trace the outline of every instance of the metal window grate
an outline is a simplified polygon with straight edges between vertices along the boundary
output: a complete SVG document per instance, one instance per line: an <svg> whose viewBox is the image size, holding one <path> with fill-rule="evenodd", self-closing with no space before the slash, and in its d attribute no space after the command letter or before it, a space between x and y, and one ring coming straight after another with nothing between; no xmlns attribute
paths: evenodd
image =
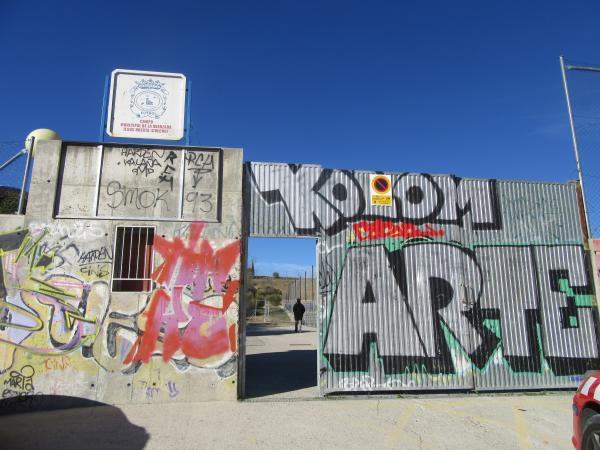
<svg viewBox="0 0 600 450"><path fill-rule="evenodd" d="M112 292L149 292L152 286L151 277L153 261L153 253L154 227L130 226L125 227L119 225L116 229L115 237L112 288Z"/></svg>

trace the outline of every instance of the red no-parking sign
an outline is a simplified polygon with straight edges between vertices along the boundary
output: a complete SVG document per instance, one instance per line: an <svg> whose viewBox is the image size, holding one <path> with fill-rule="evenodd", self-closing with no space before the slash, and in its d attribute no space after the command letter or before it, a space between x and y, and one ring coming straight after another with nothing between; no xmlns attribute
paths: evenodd
<svg viewBox="0 0 600 450"><path fill-rule="evenodd" d="M382 174L374 174L370 176L370 193L371 205L384 206L392 206L392 193L391 176Z"/></svg>

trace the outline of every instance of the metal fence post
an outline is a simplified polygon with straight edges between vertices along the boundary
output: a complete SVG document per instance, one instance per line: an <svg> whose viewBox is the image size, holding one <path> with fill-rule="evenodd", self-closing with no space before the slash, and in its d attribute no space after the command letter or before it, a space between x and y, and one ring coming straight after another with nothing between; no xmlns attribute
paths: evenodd
<svg viewBox="0 0 600 450"><path fill-rule="evenodd" d="M102 102L101 111L100 125L98 138L101 143L105 141L105 128L107 124L107 111L108 95L110 87L110 79L109 75L106 75L105 78L103 98Z"/></svg>

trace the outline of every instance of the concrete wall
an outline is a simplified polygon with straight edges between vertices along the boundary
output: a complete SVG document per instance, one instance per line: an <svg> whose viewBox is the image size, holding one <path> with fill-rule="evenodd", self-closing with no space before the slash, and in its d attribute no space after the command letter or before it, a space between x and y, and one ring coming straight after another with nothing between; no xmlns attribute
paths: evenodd
<svg viewBox="0 0 600 450"><path fill-rule="evenodd" d="M246 172L250 236L313 236L318 238L320 341L320 381L323 392L384 390L529 389L576 386L586 370L600 367L598 314L588 250L582 232L575 184L466 179L454 176L404 173L391 174L392 200L388 207L371 202L370 172L323 169L318 166L266 163L248 163Z"/></svg>
<svg viewBox="0 0 600 450"><path fill-rule="evenodd" d="M238 149L187 149L185 156L181 149L71 144L54 141L36 141L30 192L26 215L1 217L0 253L3 271L0 281L0 383L3 399L31 400L40 394L72 396L111 403L136 402L173 402L237 398L238 333L238 291L240 276L242 177L242 151ZM116 226L155 226L152 289L146 293L111 292Z"/></svg>

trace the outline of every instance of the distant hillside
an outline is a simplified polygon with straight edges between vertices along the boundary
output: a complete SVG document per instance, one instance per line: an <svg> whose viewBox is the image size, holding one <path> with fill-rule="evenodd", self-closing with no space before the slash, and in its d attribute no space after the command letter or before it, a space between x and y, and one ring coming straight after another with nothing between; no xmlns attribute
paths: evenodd
<svg viewBox="0 0 600 450"><path fill-rule="evenodd" d="M267 299L272 305L279 305L287 299L288 295L288 288L296 282L297 290L292 289L290 293L295 298L301 297L302 300L311 299L314 297L313 288L313 280L307 277L306 282L302 277L301 283L298 278L287 277L257 276L256 277L250 269L248 276L248 306L252 307L257 299L262 300ZM302 287L300 288L300 282Z"/></svg>
<svg viewBox="0 0 600 450"><path fill-rule="evenodd" d="M280 277L276 278L269 276L254 276L250 285L258 289L269 287L276 289L283 293L287 293L288 287L290 284L294 282L293 278L284 277Z"/></svg>
<svg viewBox="0 0 600 450"><path fill-rule="evenodd" d="M20 189L14 188L12 187L0 186L0 214L13 214L17 212L20 192ZM24 200L26 205L27 195L26 193Z"/></svg>

